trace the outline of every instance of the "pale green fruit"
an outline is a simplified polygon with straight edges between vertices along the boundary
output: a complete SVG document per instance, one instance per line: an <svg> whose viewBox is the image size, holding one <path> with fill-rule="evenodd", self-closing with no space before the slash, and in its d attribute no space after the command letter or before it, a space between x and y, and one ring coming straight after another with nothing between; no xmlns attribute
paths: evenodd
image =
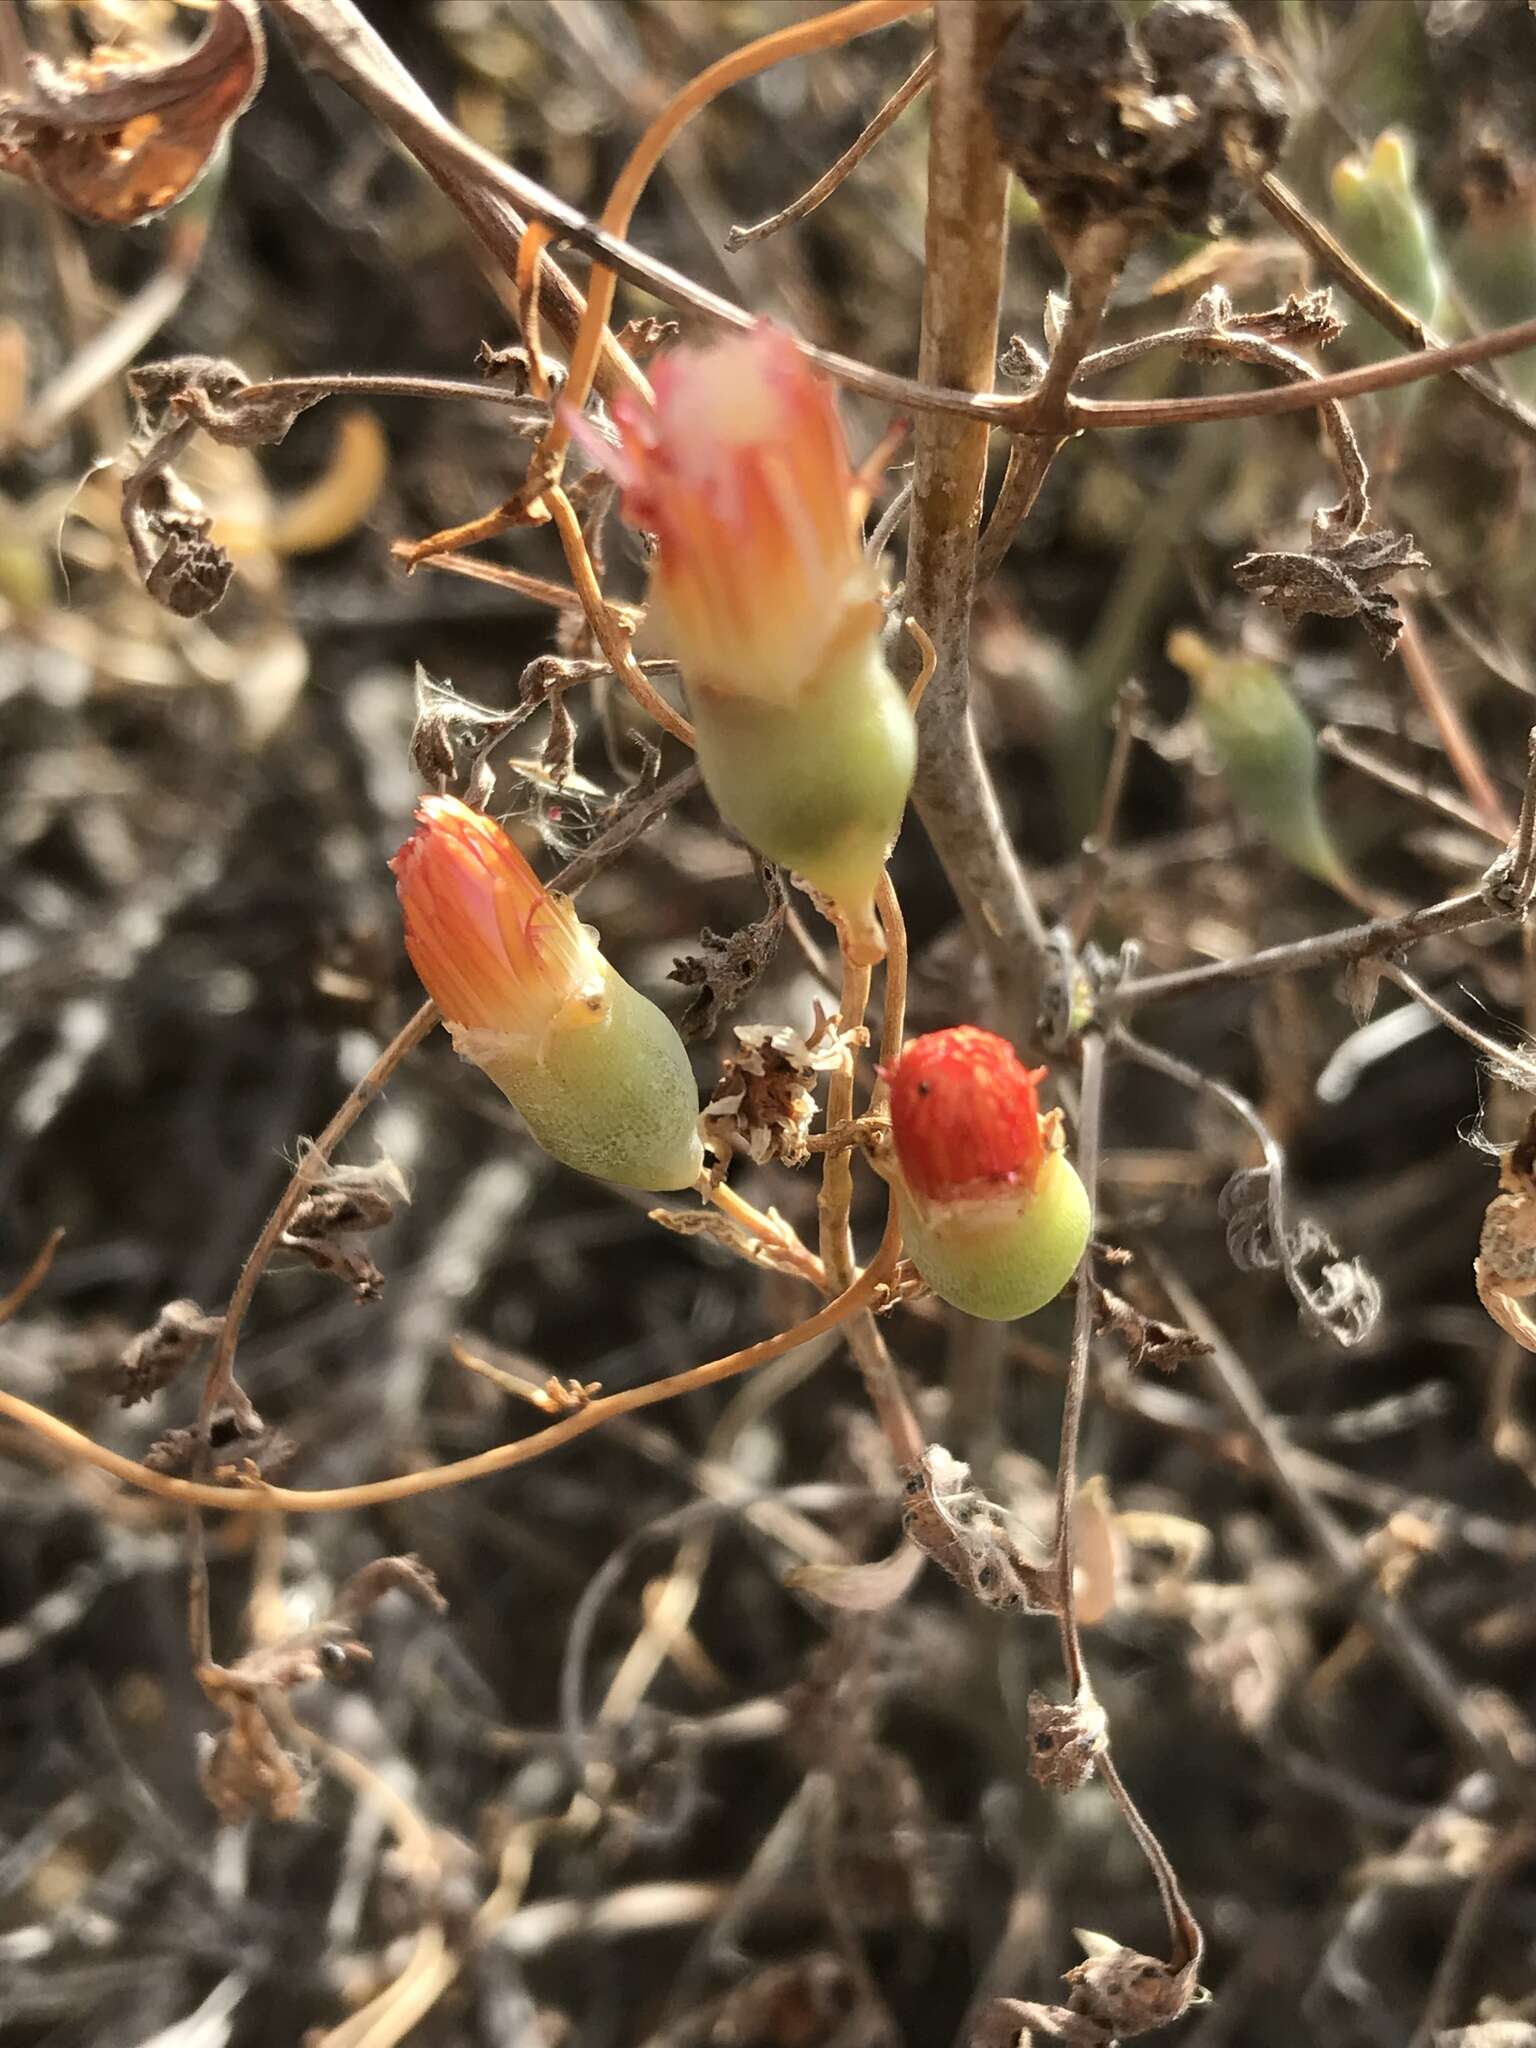
<svg viewBox="0 0 1536 2048"><path fill-rule="evenodd" d="M563 1164L605 1180L656 1192L693 1187L703 1169L703 1150L697 1129L698 1093L684 1044L667 1016L605 964L602 995L594 1003L572 1002L573 1023L558 1017L537 1055L511 1050L491 1032L454 1030L456 1047L485 1071L521 1114L537 1142ZM587 1021L598 1006L603 1014Z"/></svg>
<svg viewBox="0 0 1536 2048"><path fill-rule="evenodd" d="M896 1186L905 1252L934 1294L956 1308L982 1319L1004 1321L1030 1315L1055 1298L1078 1267L1090 1236L1092 1217L1087 1194L1072 1164L1061 1152L1046 1156L1033 1190L1014 1189L940 1203L920 1203L904 1186Z"/></svg>
<svg viewBox="0 0 1536 2048"><path fill-rule="evenodd" d="M881 951L872 905L884 864L901 824L916 762L914 717L873 640L809 684L789 707L691 684L689 691L701 776L722 817L758 852L798 873L833 902L847 921L855 949L874 959Z"/></svg>
<svg viewBox="0 0 1536 2048"><path fill-rule="evenodd" d="M1348 893L1349 879L1322 815L1319 798L1319 757L1315 732L1281 675L1269 664L1242 655L1220 655L1194 633L1182 630L1170 638L1167 655L1189 675L1195 687L1197 715L1236 805L1259 825L1271 842L1303 870Z"/></svg>

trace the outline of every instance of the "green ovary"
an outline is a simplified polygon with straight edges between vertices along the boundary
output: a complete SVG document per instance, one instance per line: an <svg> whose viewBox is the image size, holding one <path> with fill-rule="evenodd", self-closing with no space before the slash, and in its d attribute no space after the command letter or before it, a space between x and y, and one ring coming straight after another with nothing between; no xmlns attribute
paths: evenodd
<svg viewBox="0 0 1536 2048"><path fill-rule="evenodd" d="M698 1093L686 1052L675 1028L661 1010L609 969L606 983L607 1015L601 1022L555 1030L538 1059L503 1057L483 1061L485 1071L519 1111L539 1144L562 1163L602 1179L655 1192L692 1187L703 1169L703 1151L697 1132Z"/></svg>
<svg viewBox="0 0 1536 2048"><path fill-rule="evenodd" d="M996 1196L920 1209L906 1190L898 1189L905 1252L936 1296L971 1315L987 1320L1010 1320L1031 1314L1055 1298L1077 1267L1088 1240L1092 1215L1084 1187L1070 1162L1058 1152L1047 1159L1033 1193L1019 1193L1013 1205Z"/></svg>
<svg viewBox="0 0 1536 2048"><path fill-rule="evenodd" d="M913 716L873 642L809 686L792 705L770 704L693 685L689 691L701 775L722 816L756 851L795 871L836 903L856 933L873 933L873 899L887 854L899 830L915 767L916 740Z"/></svg>

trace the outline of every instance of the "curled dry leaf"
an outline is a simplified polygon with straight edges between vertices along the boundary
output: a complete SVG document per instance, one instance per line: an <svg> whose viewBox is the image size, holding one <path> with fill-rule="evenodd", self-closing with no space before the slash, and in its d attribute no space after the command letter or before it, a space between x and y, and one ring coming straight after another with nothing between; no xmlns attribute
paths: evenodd
<svg viewBox="0 0 1536 2048"><path fill-rule="evenodd" d="M1087 1782L1108 1742L1108 1717L1092 1693L1085 1688L1066 1704L1057 1704L1035 1691L1027 1699L1030 1773L1043 1787L1069 1792Z"/></svg>
<svg viewBox="0 0 1536 2048"><path fill-rule="evenodd" d="M222 601L233 575L233 562L225 550L210 538L212 521L193 492L177 476L166 462L152 457L123 487L122 521L139 574L150 597L181 618L199 618L212 611Z"/></svg>
<svg viewBox="0 0 1536 2048"><path fill-rule="evenodd" d="M749 995L777 953L787 914L787 899L782 874L771 862L759 861L758 873L768 904L763 916L725 937L706 927L700 931L701 954L676 958L668 979L698 990L678 1022L684 1040L712 1037L722 1017L734 1010Z"/></svg>
<svg viewBox="0 0 1536 2048"><path fill-rule="evenodd" d="M1209 1996L1198 1986L1198 1956L1177 1969L1161 1959L1137 1953L1091 1931L1078 1930L1078 1938L1089 1951L1086 1960L1064 1974L1064 1981L1072 1985L1069 2008L1101 2026L1112 2040L1124 2040L1171 2024L1194 2003L1204 2003Z"/></svg>
<svg viewBox="0 0 1536 2048"><path fill-rule="evenodd" d="M401 1171L386 1157L369 1167L331 1166L299 1203L278 1243L299 1253L320 1271L331 1273L351 1287L359 1303L377 1299L383 1289L383 1276L366 1249L365 1235L392 1221L397 1206L410 1200Z"/></svg>
<svg viewBox="0 0 1536 2048"><path fill-rule="evenodd" d="M1379 656L1385 658L1394 651L1404 624L1396 598L1381 589L1382 583L1403 571L1427 569L1430 565L1411 535L1384 531L1348 535L1329 529L1321 517L1315 524L1311 547L1305 552L1255 552L1239 560L1232 571L1236 581L1266 605L1275 606L1290 624L1309 613L1341 618L1358 617Z"/></svg>
<svg viewBox="0 0 1536 2048"><path fill-rule="evenodd" d="M253 1483L273 1478L291 1462L298 1448L293 1438L280 1428L265 1428L251 1410L248 1427L242 1428L230 1411L216 1416L209 1436L212 1464L207 1476L215 1483ZM149 1447L141 1461L146 1469L171 1477L196 1477L201 1439L195 1427L168 1430Z"/></svg>
<svg viewBox="0 0 1536 2048"><path fill-rule="evenodd" d="M127 375L128 389L137 406L142 430L151 434L182 421L191 421L221 445L250 448L280 443L300 414L319 402L320 392L281 391L250 397L251 382L237 364L228 359L190 354L135 366Z"/></svg>
<svg viewBox="0 0 1536 2048"><path fill-rule="evenodd" d="M1520 1140L1500 1154L1499 1191L1486 1207L1478 1255L1474 1268L1478 1296L1493 1321L1526 1350L1536 1352L1536 1319L1527 1303L1536 1289L1536 1117L1533 1113Z"/></svg>
<svg viewBox="0 0 1536 2048"><path fill-rule="evenodd" d="M904 1528L908 1539L983 1604L1006 1611L1056 1613L1058 1606L1054 1578L1048 1568L1029 1563L1007 1529L1001 1509L970 1484L970 1468L937 1444L928 1446L918 1464L902 1470Z"/></svg>
<svg viewBox="0 0 1536 2048"><path fill-rule="evenodd" d="M193 1300L179 1299L165 1304L150 1327L138 1333L125 1348L116 1368L117 1390L123 1408L147 1400L176 1379L218 1334L223 1318L206 1315Z"/></svg>
<svg viewBox="0 0 1536 2048"><path fill-rule="evenodd" d="M122 227L149 220L181 199L202 178L227 130L253 99L265 71L265 47L256 0L216 0L212 18L194 47L170 61L141 45L106 49L58 66L36 53L28 56L29 88L0 99L0 166L36 183L73 214L87 221Z"/></svg>

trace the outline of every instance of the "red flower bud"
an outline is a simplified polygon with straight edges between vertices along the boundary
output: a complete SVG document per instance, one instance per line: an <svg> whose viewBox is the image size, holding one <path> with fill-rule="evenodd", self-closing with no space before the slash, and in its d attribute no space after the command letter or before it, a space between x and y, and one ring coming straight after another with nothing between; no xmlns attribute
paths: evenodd
<svg viewBox="0 0 1536 2048"><path fill-rule="evenodd" d="M907 1184L920 1199L943 1202L981 1183L1033 1188L1045 1155L1036 1088L1046 1069L1026 1070L1012 1046L998 1035L974 1026L961 1026L921 1036L906 1048L891 1077L891 1119L896 1152Z"/></svg>
<svg viewBox="0 0 1536 2048"><path fill-rule="evenodd" d="M1086 1191L1062 1149L1059 1112L1040 1115L1036 1087L1045 1069L1027 1070L1007 1041L990 1032L966 1025L925 1035L907 1048L890 1076L892 1134L897 1164L893 1178L907 1254L935 1295L970 1314L1003 1321L1033 1313L1058 1294L1081 1259L1092 1222Z"/></svg>

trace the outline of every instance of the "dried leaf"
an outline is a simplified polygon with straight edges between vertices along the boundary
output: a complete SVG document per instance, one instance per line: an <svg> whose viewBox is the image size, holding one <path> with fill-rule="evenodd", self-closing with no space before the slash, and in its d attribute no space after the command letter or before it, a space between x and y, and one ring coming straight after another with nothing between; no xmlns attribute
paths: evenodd
<svg viewBox="0 0 1536 2048"><path fill-rule="evenodd" d="M1342 618L1358 617L1382 659L1393 653L1404 623L1397 601L1379 588L1386 580L1407 569L1427 569L1430 565L1409 534L1399 535L1386 531L1345 535L1317 523L1311 547L1307 552L1256 552L1241 559L1233 566L1234 579L1263 603L1278 608L1289 624L1309 613Z"/></svg>
<svg viewBox="0 0 1536 2048"><path fill-rule="evenodd" d="M1058 1605L1054 1581L1048 1569L1028 1562L1007 1529L1000 1509L970 1484L970 1468L954 1459L943 1446L929 1445L917 1465L903 1469L904 1527L908 1539L984 1605L1011 1612L1056 1613Z"/></svg>
<svg viewBox="0 0 1536 2048"><path fill-rule="evenodd" d="M35 53L28 57L30 89L0 99L0 166L39 184L58 202L85 221L127 227L155 217L186 195L205 173L225 133L254 97L264 75L265 45L255 0L216 0L215 12L197 43L183 55L165 63L144 49L102 50L60 66Z"/></svg>
<svg viewBox="0 0 1536 2048"><path fill-rule="evenodd" d="M1027 1702L1031 1775L1044 1787L1069 1792L1091 1779L1097 1759L1108 1745L1108 1716L1089 1690L1083 1690L1069 1703L1056 1704L1040 1692L1032 1692Z"/></svg>
<svg viewBox="0 0 1536 2048"><path fill-rule="evenodd" d="M906 1539L886 1558L859 1564L804 1564L785 1574L785 1586L808 1594L827 1605L852 1612L876 1612L895 1604L910 1589L923 1565L924 1553Z"/></svg>
<svg viewBox="0 0 1536 2048"><path fill-rule="evenodd" d="M377 1299L383 1288L383 1276L366 1249L366 1234L391 1222L398 1204L409 1202L408 1190L399 1169L385 1156L369 1167L328 1165L322 1178L303 1196L278 1244L299 1253L320 1271L331 1273L351 1286L359 1303Z"/></svg>
<svg viewBox="0 0 1536 2048"><path fill-rule="evenodd" d="M1115 2040L1126 2039L1171 2024L1194 2003L1204 2003L1209 1996L1198 1987L1198 1957L1175 1969L1165 1961L1127 1949L1101 1936L1078 1930L1078 1938L1090 1952L1086 1960L1064 1974L1064 1981L1074 1986L1069 2001L1070 2009L1097 2023Z"/></svg>
<svg viewBox="0 0 1536 2048"><path fill-rule="evenodd" d="M212 521L194 495L164 462L152 458L123 486L122 523L148 595L179 617L196 618L208 614L222 601L234 572L232 559L210 536Z"/></svg>
<svg viewBox="0 0 1536 2048"><path fill-rule="evenodd" d="M724 937L706 927L700 931L701 954L676 958L668 979L699 990L678 1022L684 1040L712 1037L722 1017L734 1010L749 995L777 953L787 914L787 898L781 871L769 861L758 862L758 875L769 905L762 917Z"/></svg>
<svg viewBox="0 0 1536 2048"><path fill-rule="evenodd" d="M1126 1346L1128 1363L1133 1370L1148 1364L1168 1373L1189 1360L1210 1354L1212 1346L1189 1330L1143 1312L1112 1291L1097 1283L1095 1289L1095 1331L1114 1333Z"/></svg>
<svg viewBox="0 0 1536 2048"><path fill-rule="evenodd" d="M137 404L142 432L155 433L181 421L190 421L221 445L249 448L281 443L298 416L320 401L321 393L285 390L248 398L253 386L239 366L229 359L190 354L139 365L128 373L128 389Z"/></svg>
<svg viewBox="0 0 1536 2048"><path fill-rule="evenodd" d="M1114 2048L1112 2037L1096 2022L1064 2007L1004 1998L994 2000L983 2012L970 2037L968 2048L1026 2048L1038 2038L1064 2043L1067 2048Z"/></svg>
<svg viewBox="0 0 1536 2048"><path fill-rule="evenodd" d="M200 1761L199 1780L208 1799L225 1825L237 1825L255 1815L276 1821L292 1821L300 1811L306 1783L293 1757L285 1750L257 1699L224 1685L222 1668L209 1666L197 1673L212 1704L227 1714L228 1723Z"/></svg>
<svg viewBox="0 0 1536 2048"><path fill-rule="evenodd" d="M175 1380L219 1333L223 1318L205 1315L194 1301L180 1299L165 1304L150 1327L136 1335L124 1349L117 1368L119 1398L124 1409L148 1399Z"/></svg>

